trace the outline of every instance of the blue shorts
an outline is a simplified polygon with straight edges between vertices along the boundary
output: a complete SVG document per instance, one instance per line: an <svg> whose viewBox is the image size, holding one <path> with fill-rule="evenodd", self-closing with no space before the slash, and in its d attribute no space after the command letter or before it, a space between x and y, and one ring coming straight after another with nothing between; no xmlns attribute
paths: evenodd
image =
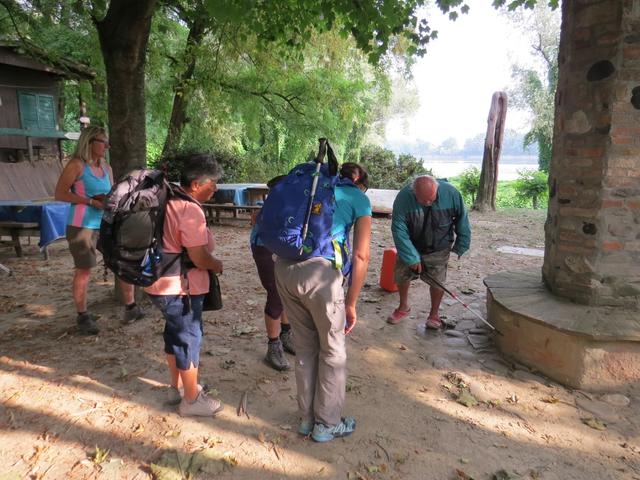
<svg viewBox="0 0 640 480"><path fill-rule="evenodd" d="M198 367L201 342L203 333L202 322L202 311L204 295L181 296L177 295L149 295L152 302L162 313L166 321L163 335L165 346L164 353L175 356L177 368L181 370L188 370L191 366Z"/></svg>

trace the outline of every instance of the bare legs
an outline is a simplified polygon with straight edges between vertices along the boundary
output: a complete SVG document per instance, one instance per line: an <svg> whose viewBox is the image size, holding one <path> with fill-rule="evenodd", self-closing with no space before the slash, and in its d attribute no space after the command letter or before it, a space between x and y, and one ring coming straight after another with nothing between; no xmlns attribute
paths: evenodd
<svg viewBox="0 0 640 480"><path fill-rule="evenodd" d="M408 297L410 286L410 282L406 282L398 284L398 288L400 300L400 304L399 305L398 310L402 312L407 312L410 308L408 302Z"/></svg>
<svg viewBox="0 0 640 480"><path fill-rule="evenodd" d="M428 319L437 319L439 322L439 314L438 316L439 309L444 293L444 291L436 287L430 286L430 292L431 306L429 315Z"/></svg>
<svg viewBox="0 0 640 480"><path fill-rule="evenodd" d="M134 293L135 293L135 289L134 285L121 281L119 281L121 290L123 303L126 305L130 305L135 302L135 298Z"/></svg>
<svg viewBox="0 0 640 480"><path fill-rule="evenodd" d="M74 274L72 288L73 297L77 313L87 312L87 296L88 284L90 276L90 269L84 269L76 268Z"/></svg>
<svg viewBox="0 0 640 480"><path fill-rule="evenodd" d="M198 367L194 367L192 363L190 368L187 370L179 370L176 364L176 360L174 355L167 354L166 357L171 379L171 385L177 388L184 387L184 397L187 401L192 402L197 398L199 391L197 380L198 378Z"/></svg>
<svg viewBox="0 0 640 480"><path fill-rule="evenodd" d="M444 293L444 291L434 286L429 287L431 304L430 307L429 319L440 319L438 314L440 306ZM400 301L398 308L399 311L404 312L409 311L410 307L408 297L410 286L410 282L398 284L399 297Z"/></svg>
<svg viewBox="0 0 640 480"><path fill-rule="evenodd" d="M77 312L83 312L87 311L87 297L89 278L90 280L91 269L87 269L75 268L72 286L72 290L74 302ZM129 305L135 302L134 295L134 285L119 281L124 305Z"/></svg>
<svg viewBox="0 0 640 480"><path fill-rule="evenodd" d="M280 317L275 319L266 314L264 315L265 321L266 330L268 338L276 338L280 335L281 329L281 324L288 325L289 323L285 312L283 311Z"/></svg>

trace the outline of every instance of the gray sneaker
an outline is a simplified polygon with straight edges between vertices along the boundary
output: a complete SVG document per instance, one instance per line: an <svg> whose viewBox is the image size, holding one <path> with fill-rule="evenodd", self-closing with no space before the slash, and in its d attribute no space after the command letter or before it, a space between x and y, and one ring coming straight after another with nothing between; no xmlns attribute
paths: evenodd
<svg viewBox="0 0 640 480"><path fill-rule="evenodd" d="M284 351L293 355L295 355L295 348L293 342L293 332L291 328L286 332L282 332L279 337L281 342L283 346Z"/></svg>
<svg viewBox="0 0 640 480"><path fill-rule="evenodd" d="M195 401L192 404L183 398L178 407L178 411L181 416L198 416L213 417L221 411L223 410L223 406L219 401L208 396L206 392L201 391Z"/></svg>
<svg viewBox="0 0 640 480"><path fill-rule="evenodd" d="M136 304L132 309L128 309L125 307L123 316L122 320L122 324L131 324L138 320L139 320L145 317L145 312L140 306Z"/></svg>
<svg viewBox="0 0 640 480"><path fill-rule="evenodd" d="M310 436L314 428L315 422L313 419L302 419L299 424L298 429L298 434L305 436Z"/></svg>
<svg viewBox="0 0 640 480"><path fill-rule="evenodd" d="M312 439L317 442L327 442L336 438L348 436L354 432L356 427L356 420L352 417L343 417L339 423L331 428L321 423L316 423L312 432Z"/></svg>
<svg viewBox="0 0 640 480"><path fill-rule="evenodd" d="M88 312L86 312L77 316L77 329L79 334L86 335L96 335L100 332L96 322L96 318Z"/></svg>
<svg viewBox="0 0 640 480"><path fill-rule="evenodd" d="M266 363L276 370L283 371L290 370L291 367L288 361L284 355L283 347L283 343L280 341L276 341L278 342L268 344L268 350L265 359Z"/></svg>
<svg viewBox="0 0 640 480"><path fill-rule="evenodd" d="M166 404L173 406L180 404L184 395L184 388L177 388L173 386L170 386L167 392L167 397ZM209 392L209 386L206 384L202 385L198 385L198 391L204 391L205 393Z"/></svg>

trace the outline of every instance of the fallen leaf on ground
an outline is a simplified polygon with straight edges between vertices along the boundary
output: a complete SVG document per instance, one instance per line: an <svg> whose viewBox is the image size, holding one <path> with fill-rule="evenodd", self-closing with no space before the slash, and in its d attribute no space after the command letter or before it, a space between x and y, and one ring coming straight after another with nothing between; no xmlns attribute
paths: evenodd
<svg viewBox="0 0 640 480"><path fill-rule="evenodd" d="M606 424L596 418L581 418L582 422L588 426L594 429L599 430L605 430L606 428Z"/></svg>
<svg viewBox="0 0 640 480"><path fill-rule="evenodd" d="M478 403L477 399L473 396L469 390L462 388L456 399L458 403L459 403L467 407L475 407Z"/></svg>
<svg viewBox="0 0 640 480"><path fill-rule="evenodd" d="M457 469L455 470L456 476L456 480L474 480L474 478L463 471L459 469Z"/></svg>
<svg viewBox="0 0 640 480"><path fill-rule="evenodd" d="M491 480L515 480L520 478L520 476L519 475L511 474L505 470L501 469L492 475Z"/></svg>
<svg viewBox="0 0 640 480"><path fill-rule="evenodd" d="M557 399L554 395L551 395L541 398L541 401L545 403L549 403L552 404L557 403L561 400Z"/></svg>
<svg viewBox="0 0 640 480"><path fill-rule="evenodd" d="M255 333L259 330L253 325L247 324L241 324L239 325L235 325L232 330L232 336L237 336L248 335L254 333Z"/></svg>

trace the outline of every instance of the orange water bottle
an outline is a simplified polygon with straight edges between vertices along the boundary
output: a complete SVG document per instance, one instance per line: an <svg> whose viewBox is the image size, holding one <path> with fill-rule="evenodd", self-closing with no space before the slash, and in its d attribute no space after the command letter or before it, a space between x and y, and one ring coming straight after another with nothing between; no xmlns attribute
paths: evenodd
<svg viewBox="0 0 640 480"><path fill-rule="evenodd" d="M383 255L380 277L380 287L389 292L394 292L398 291L398 287L394 280L394 271L396 262L397 252L395 248L391 247L384 250Z"/></svg>

